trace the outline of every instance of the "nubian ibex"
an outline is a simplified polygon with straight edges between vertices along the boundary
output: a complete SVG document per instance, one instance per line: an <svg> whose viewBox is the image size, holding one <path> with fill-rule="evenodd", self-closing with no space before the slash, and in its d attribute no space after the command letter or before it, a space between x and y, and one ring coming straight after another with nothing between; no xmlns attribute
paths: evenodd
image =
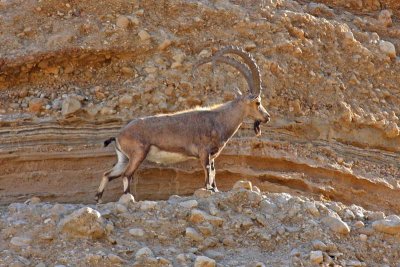
<svg viewBox="0 0 400 267"><path fill-rule="evenodd" d="M205 174L205 186L206 190L218 191L215 179L215 168L214 161L231 138L239 128L246 117L254 118L254 130L257 136L261 135L260 122L269 122L270 116L261 103L261 93L262 89L260 71L253 57L241 48L229 46L220 50L210 57L202 59L194 66L193 70L204 64L212 62L213 66L218 62L227 64L237 69L246 79L248 86L248 91L245 95L239 91L237 97L233 100L213 107L199 108L168 114L162 114L134 119L121 130L117 137L108 139L104 143L105 147L114 141L118 161L110 170L104 173L95 199L100 202L106 185L109 181L122 176L123 180L124 193L130 193L130 183L135 172L145 159L154 162L167 164L179 162L194 158L199 159ZM242 61L227 55L227 54L235 55Z"/></svg>

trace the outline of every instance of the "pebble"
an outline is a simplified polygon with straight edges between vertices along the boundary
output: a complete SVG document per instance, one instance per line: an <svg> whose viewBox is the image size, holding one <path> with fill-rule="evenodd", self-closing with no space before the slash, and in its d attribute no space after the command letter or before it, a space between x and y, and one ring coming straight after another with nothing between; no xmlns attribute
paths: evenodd
<svg viewBox="0 0 400 267"><path fill-rule="evenodd" d="M191 227L187 227L185 231L185 236L190 239L194 241L197 241L198 242L203 240L204 239L201 234L198 233L195 229Z"/></svg>
<svg viewBox="0 0 400 267"><path fill-rule="evenodd" d="M144 211L155 209L157 207L158 203L154 201L144 201L140 202L140 209Z"/></svg>
<svg viewBox="0 0 400 267"><path fill-rule="evenodd" d="M326 225L333 231L337 233L343 234L347 234L350 233L350 227L344 222L339 218L330 216L326 216L328 217L324 217L321 221Z"/></svg>
<svg viewBox="0 0 400 267"><path fill-rule="evenodd" d="M327 247L328 248L326 244L319 240L316 240L312 241L313 250L314 249L316 250L327 251Z"/></svg>
<svg viewBox="0 0 400 267"><path fill-rule="evenodd" d="M120 198L118 202L119 203L124 205L127 206L132 203L135 203L135 200L133 195L128 193L129 194L123 194Z"/></svg>
<svg viewBox="0 0 400 267"><path fill-rule="evenodd" d="M390 57L391 58L395 58L396 56L396 51L395 47L392 42L381 40L379 44L379 47L381 51L382 52L386 55Z"/></svg>
<svg viewBox="0 0 400 267"><path fill-rule="evenodd" d="M151 39L151 35L146 31L144 30L140 30L138 34L138 35L141 40L141 41L145 41Z"/></svg>
<svg viewBox="0 0 400 267"><path fill-rule="evenodd" d="M116 26L122 29L127 29L129 27L130 21L128 17L121 15L117 18L116 22Z"/></svg>
<svg viewBox="0 0 400 267"><path fill-rule="evenodd" d="M143 229L137 228L133 228L129 230L129 234L130 234L135 237L143 237L145 233L144 233Z"/></svg>
<svg viewBox="0 0 400 267"><path fill-rule="evenodd" d="M215 267L216 265L216 261L213 259L209 258L205 256L197 256L194 263L194 267Z"/></svg>
<svg viewBox="0 0 400 267"><path fill-rule="evenodd" d="M11 237L10 244L18 247L24 247L30 245L32 241L32 239L27 237L13 237L12 239Z"/></svg>
<svg viewBox="0 0 400 267"><path fill-rule="evenodd" d="M154 257L154 255L151 249L147 247L144 247L140 249L136 252L135 257L136 260L147 258Z"/></svg>
<svg viewBox="0 0 400 267"><path fill-rule="evenodd" d="M360 234L359 237L362 242L366 242L368 238L368 236L364 234Z"/></svg>
<svg viewBox="0 0 400 267"><path fill-rule="evenodd" d="M320 250L316 251L311 251L310 254L310 261L314 264L319 264L323 262L323 255L322 251L318 251Z"/></svg>
<svg viewBox="0 0 400 267"><path fill-rule="evenodd" d="M42 98L33 98L33 99L29 101L29 105L28 108L29 112L31 112L36 113L41 111L46 102L46 100Z"/></svg>
<svg viewBox="0 0 400 267"><path fill-rule="evenodd" d="M172 42L171 40L167 39L165 39L158 47L158 49L162 51L167 49L167 48L171 46Z"/></svg>
<svg viewBox="0 0 400 267"><path fill-rule="evenodd" d="M67 97L67 98L63 100L62 105L61 112L63 116L69 115L74 113L80 110L82 106L81 105L80 101L74 97Z"/></svg>

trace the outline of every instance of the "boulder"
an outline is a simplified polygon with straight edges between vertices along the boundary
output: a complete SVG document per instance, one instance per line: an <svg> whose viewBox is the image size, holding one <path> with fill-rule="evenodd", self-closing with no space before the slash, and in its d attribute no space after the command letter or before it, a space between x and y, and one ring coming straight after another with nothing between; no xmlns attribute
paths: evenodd
<svg viewBox="0 0 400 267"><path fill-rule="evenodd" d="M98 211L93 209L89 207L84 207L75 211L71 214L62 219L58 225L60 231L74 237L83 237L100 238L105 235L105 226L102 219L101 215Z"/></svg>

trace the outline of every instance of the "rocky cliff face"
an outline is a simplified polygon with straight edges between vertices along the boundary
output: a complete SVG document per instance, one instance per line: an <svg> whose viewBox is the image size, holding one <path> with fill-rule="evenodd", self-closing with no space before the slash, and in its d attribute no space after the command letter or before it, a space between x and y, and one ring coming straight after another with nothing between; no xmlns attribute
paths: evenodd
<svg viewBox="0 0 400 267"><path fill-rule="evenodd" d="M102 173L111 167L115 160L113 148L101 148L105 139L115 135L122 126L132 118L215 104L234 99L233 87L246 91L246 83L231 67L220 65L213 74L209 66L202 66L195 77L191 75L192 66L201 58L210 55L224 45L238 45L253 54L261 69L264 89L263 103L271 114L271 123L262 126L263 136L256 138L247 120L216 162L219 189L229 190L237 180L247 178L264 192L281 193L322 201L337 201L349 207L354 204L369 210L389 214L400 214L400 134L399 127L400 105L400 62L398 58L400 30L397 1L274 1L95 1L0 1L0 204L7 205L37 196L48 202L92 203ZM203 172L197 161L165 166L144 162L131 189L138 200L154 200L167 199L173 194L190 195L203 185ZM114 180L106 189L104 201L116 201L122 193L122 181ZM395 262L397 255L391 260L378 259L367 263ZM9 211L3 210L2 215L11 216Z"/></svg>

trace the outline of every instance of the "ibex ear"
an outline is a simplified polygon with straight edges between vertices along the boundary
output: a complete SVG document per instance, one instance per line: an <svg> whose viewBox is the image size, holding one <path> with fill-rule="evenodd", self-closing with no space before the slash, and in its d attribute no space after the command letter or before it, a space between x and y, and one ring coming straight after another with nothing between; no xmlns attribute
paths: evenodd
<svg viewBox="0 0 400 267"><path fill-rule="evenodd" d="M248 96L248 100L253 101L257 100L259 97L258 95L250 94Z"/></svg>

